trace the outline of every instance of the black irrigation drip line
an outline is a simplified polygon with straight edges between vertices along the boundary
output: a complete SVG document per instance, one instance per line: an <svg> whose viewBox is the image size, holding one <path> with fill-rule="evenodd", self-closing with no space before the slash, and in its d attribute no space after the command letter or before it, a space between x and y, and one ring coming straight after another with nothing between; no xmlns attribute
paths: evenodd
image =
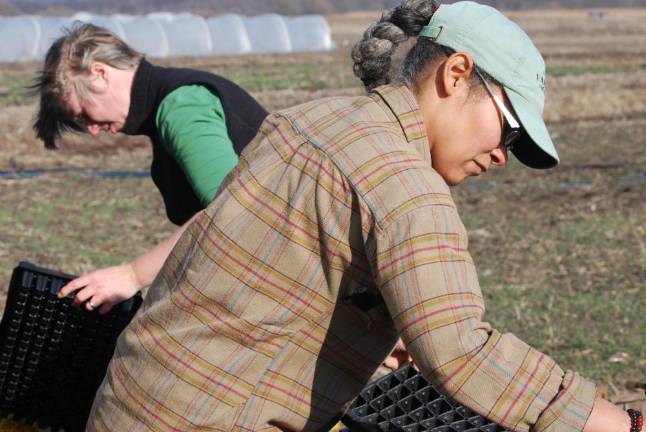
<svg viewBox="0 0 646 432"><path fill-rule="evenodd" d="M80 173L85 175L110 179L139 178L150 178L150 171L123 171L119 170L109 171L101 171L76 168L53 168L55 169L31 170L9 171L0 171L0 179L26 179L44 176L49 174L64 173Z"/></svg>

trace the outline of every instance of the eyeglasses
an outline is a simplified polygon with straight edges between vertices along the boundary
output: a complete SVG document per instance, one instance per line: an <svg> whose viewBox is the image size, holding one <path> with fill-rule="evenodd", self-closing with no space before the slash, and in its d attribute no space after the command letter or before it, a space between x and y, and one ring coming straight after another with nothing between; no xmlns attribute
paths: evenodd
<svg viewBox="0 0 646 432"><path fill-rule="evenodd" d="M503 127L501 142L507 151L512 151L515 140L522 134L522 127L513 115L507 108L499 96L495 94L485 79L476 67L474 70L484 85L487 91L500 111L502 112L505 119L505 123Z"/></svg>

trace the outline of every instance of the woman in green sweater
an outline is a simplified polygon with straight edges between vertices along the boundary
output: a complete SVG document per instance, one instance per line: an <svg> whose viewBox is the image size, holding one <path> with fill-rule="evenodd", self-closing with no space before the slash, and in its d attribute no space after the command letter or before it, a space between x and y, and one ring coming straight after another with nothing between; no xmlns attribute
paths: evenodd
<svg viewBox="0 0 646 432"><path fill-rule="evenodd" d="M163 197L168 218L179 227L172 235L144 254L125 264L93 271L74 280L61 290L61 298L76 291L75 302L84 303L88 310L99 308L100 313L107 313L113 305L129 297L151 283L175 243L192 217L211 202L225 177L238 161L238 155L255 135L267 113L249 94L233 83L216 75L196 70L159 67L146 61L143 56L109 31L91 24L84 24L73 28L53 43L46 56L44 67L35 84L40 94L40 108L33 128L48 148L56 148L55 139L67 129L96 135L101 131L149 136L153 147L152 178Z"/></svg>

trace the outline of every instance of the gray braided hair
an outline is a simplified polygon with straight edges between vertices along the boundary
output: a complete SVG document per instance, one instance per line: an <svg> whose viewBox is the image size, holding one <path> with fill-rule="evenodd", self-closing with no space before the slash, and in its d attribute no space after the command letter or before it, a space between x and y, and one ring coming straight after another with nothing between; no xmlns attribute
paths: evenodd
<svg viewBox="0 0 646 432"><path fill-rule="evenodd" d="M352 53L354 64L353 69L356 76L360 78L368 91L378 86L392 82L390 72L393 54L398 46L411 37L416 37L428 22L439 7L439 0L403 0L400 5L384 13L380 20L372 24L365 32L362 38L355 46ZM396 80L404 83L413 90L418 90L420 84L427 74L428 66L440 58L450 56L454 50L436 43L431 39L422 37L417 39L415 44L407 54L400 73ZM473 95L484 94L479 84L477 76L473 73L470 87L480 89ZM476 66L481 75L488 81L494 82L486 72Z"/></svg>
<svg viewBox="0 0 646 432"><path fill-rule="evenodd" d="M391 81L390 72L392 61L392 56L397 47L411 37L417 36L421 30L428 22L439 5L436 0L403 0L402 4L384 13L379 21L372 24L364 33L362 38L355 46L352 52L354 74L361 79L368 90Z"/></svg>

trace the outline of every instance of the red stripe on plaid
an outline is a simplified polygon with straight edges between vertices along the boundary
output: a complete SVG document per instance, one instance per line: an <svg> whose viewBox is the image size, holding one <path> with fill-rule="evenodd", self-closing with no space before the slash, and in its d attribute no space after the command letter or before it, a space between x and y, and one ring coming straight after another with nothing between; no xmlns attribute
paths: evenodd
<svg viewBox="0 0 646 432"><path fill-rule="evenodd" d="M464 304L466 305L455 306L443 308L424 315L414 320L402 328L402 332L407 330L414 325L432 316L440 314L446 312L456 310L462 310L466 308L474 308L482 311L484 310L481 305L473 304Z"/></svg>
<svg viewBox="0 0 646 432"><path fill-rule="evenodd" d="M512 402L505 413L502 417L500 421L505 422L509 416L512 410L521 397L524 395L528 387L533 381L535 375L538 370L540 365L545 357L542 353L534 368L528 380L524 384L520 392Z"/></svg>
<svg viewBox="0 0 646 432"><path fill-rule="evenodd" d="M230 254L224 249L217 244L208 234L206 227L204 227L199 219L195 221L211 244L213 246L220 252L257 278L286 295L303 304L303 306L310 307L318 313L322 313L322 310L312 305L311 302L307 302L289 291L279 286L257 272L251 267L245 264Z"/></svg>
<svg viewBox="0 0 646 432"><path fill-rule="evenodd" d="M366 179L378 171L386 167L405 163L414 162L418 162L416 163L422 162L418 158L404 159L386 163L380 165L374 169L370 172L359 178L356 182L357 185L361 185ZM410 167L406 167L406 169L410 169Z"/></svg>
<svg viewBox="0 0 646 432"><path fill-rule="evenodd" d="M451 250L462 253L467 251L466 249L460 248L455 247L447 245L443 245L441 246L436 246L416 249L403 255L381 267L378 271L385 271L396 264L408 258L413 255L431 251L440 250Z"/></svg>
<svg viewBox="0 0 646 432"><path fill-rule="evenodd" d="M244 331L233 326L227 321L222 319L217 315L195 301L190 298L182 289L178 290L182 297L194 307L201 309L220 323L224 325L231 330L240 335L256 343L263 342L273 346L278 349L283 346L274 342L256 338L252 336Z"/></svg>
<svg viewBox="0 0 646 432"><path fill-rule="evenodd" d="M155 346L159 348L165 353L172 359L183 366L192 371L209 382L216 386L221 387L235 394L241 398L245 398L249 395L240 393L234 388L226 385L213 379L211 376L207 375L193 367L190 363L183 360L178 356L164 346L154 334L148 329L146 325L142 323L143 328L155 342Z"/></svg>
<svg viewBox="0 0 646 432"><path fill-rule="evenodd" d="M177 432L183 432L184 430L176 427L167 422L161 417L152 410L147 407L140 399L136 398L134 394L130 391L126 382L122 380L120 374L112 374L112 377L118 381L123 389L131 400L135 401L138 407L143 410L149 415L154 418L158 421L163 424L171 430Z"/></svg>

